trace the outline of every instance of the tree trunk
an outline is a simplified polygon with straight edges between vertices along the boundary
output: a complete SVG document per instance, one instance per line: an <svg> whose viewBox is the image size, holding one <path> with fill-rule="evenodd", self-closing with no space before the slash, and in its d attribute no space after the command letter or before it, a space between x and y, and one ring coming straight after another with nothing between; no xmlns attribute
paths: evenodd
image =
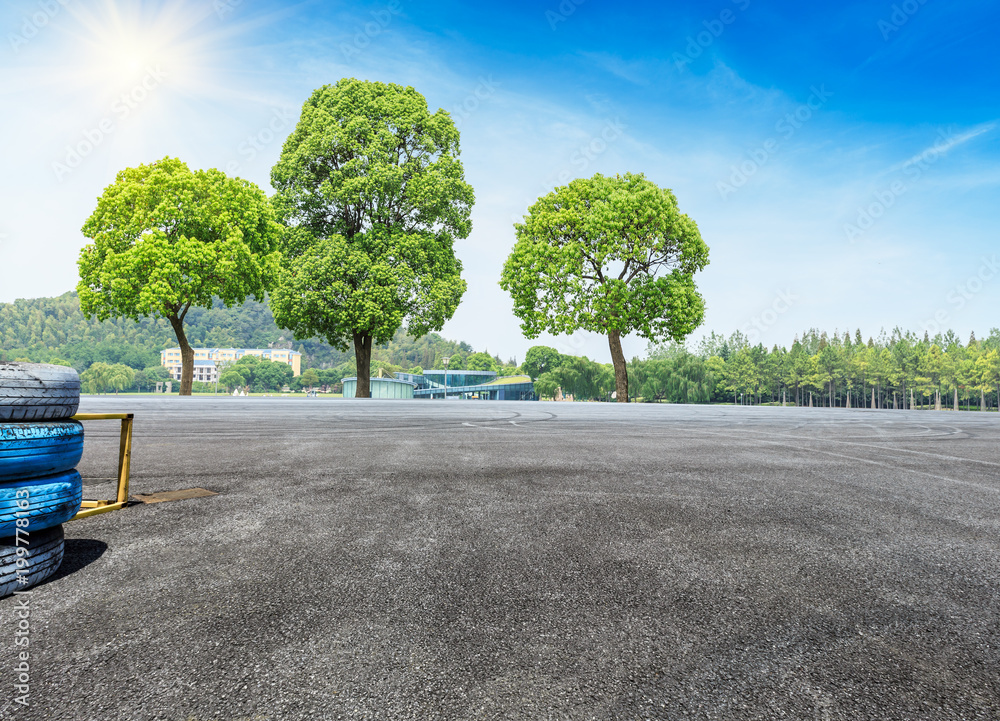
<svg viewBox="0 0 1000 721"><path fill-rule="evenodd" d="M910 400L909 407L912 411L913 408L914 402L914 399L913 390L911 386L910 391Z"/></svg>
<svg viewBox="0 0 1000 721"><path fill-rule="evenodd" d="M941 396L940 390L939 389L935 391L935 410L939 411L942 409Z"/></svg>
<svg viewBox="0 0 1000 721"><path fill-rule="evenodd" d="M812 408L813 406L813 395L811 391L809 393L809 407Z"/></svg>
<svg viewBox="0 0 1000 721"><path fill-rule="evenodd" d="M190 396L192 391L194 355L193 349L188 342L183 327L183 318L175 315L167 317L174 331L179 344L182 362L182 369L179 394L181 396Z"/></svg>
<svg viewBox="0 0 1000 721"><path fill-rule="evenodd" d="M610 330L608 334L610 350L615 371L616 391L616 400L620 403L626 403L629 401L628 392L628 387L627 368L621 344L619 331L615 330Z"/></svg>
<svg viewBox="0 0 1000 721"><path fill-rule="evenodd" d="M370 368L372 349L372 336L359 333L354 333L354 341L356 361L356 398L371 398L370 385Z"/></svg>
<svg viewBox="0 0 1000 721"><path fill-rule="evenodd" d="M954 390L954 397L953 401L954 405L954 411L958 412L959 408L959 400L958 389L957 384Z"/></svg>
<svg viewBox="0 0 1000 721"><path fill-rule="evenodd" d="M985 411L985 396L984 391L981 387L981 394L980 411Z"/></svg>

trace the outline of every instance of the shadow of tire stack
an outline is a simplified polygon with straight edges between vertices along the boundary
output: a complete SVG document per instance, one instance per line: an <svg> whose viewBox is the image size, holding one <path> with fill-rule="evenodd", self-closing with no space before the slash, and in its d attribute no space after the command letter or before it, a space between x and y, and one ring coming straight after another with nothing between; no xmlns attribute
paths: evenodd
<svg viewBox="0 0 1000 721"><path fill-rule="evenodd" d="M62 525L78 513L82 500L82 478L75 468L83 455L84 427L72 418L79 406L80 383L77 371L68 367L44 364L0 363L0 597L28 589L54 574L62 562L65 547Z"/></svg>

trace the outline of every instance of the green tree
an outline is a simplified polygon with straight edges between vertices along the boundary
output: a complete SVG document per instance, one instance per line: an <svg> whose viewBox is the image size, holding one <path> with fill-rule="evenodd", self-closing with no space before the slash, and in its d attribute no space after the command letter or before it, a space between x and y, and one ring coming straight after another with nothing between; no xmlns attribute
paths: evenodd
<svg viewBox="0 0 1000 721"><path fill-rule="evenodd" d="M294 372L289 364L267 360L261 360L253 369L253 378L251 382L251 388L254 392L279 391L293 380Z"/></svg>
<svg viewBox="0 0 1000 721"><path fill-rule="evenodd" d="M288 229L285 264L271 302L277 323L303 337L321 336L335 347L346 350L352 342L355 350L358 398L370 395L369 370L373 345L388 342L405 321L408 334L418 337L443 326L455 311L466 288L453 247L455 239L469 236L474 195L459 159L459 134L447 111L429 112L425 98L411 87L348 79L317 89L305 103L299 123L285 143L279 160L272 170L272 184L277 190L275 202Z"/></svg>
<svg viewBox="0 0 1000 721"><path fill-rule="evenodd" d="M318 385L320 381L318 370L310 368L303 372L300 377L302 386L306 388L312 388Z"/></svg>
<svg viewBox="0 0 1000 721"><path fill-rule="evenodd" d="M950 389L952 396L952 406L954 411L959 411L959 392L961 384L961 360L963 353L963 349L960 345L952 343L948 346L946 351L943 356L942 369L942 382L946 389Z"/></svg>
<svg viewBox="0 0 1000 721"><path fill-rule="evenodd" d="M234 365L223 370L219 378L219 383L225 387L230 392L237 388L244 388L247 384L247 377L243 375L240 369Z"/></svg>
<svg viewBox="0 0 1000 721"><path fill-rule="evenodd" d="M997 349L986 346L981 351L975 362L975 370L981 392L981 398L985 396L985 392L996 390L998 399L1000 402L1000 353Z"/></svg>
<svg viewBox="0 0 1000 721"><path fill-rule="evenodd" d="M828 397L829 407L835 407L835 384L843 376L843 362L839 348L830 343L825 343L814 358L814 372L818 380L825 388Z"/></svg>
<svg viewBox="0 0 1000 721"><path fill-rule="evenodd" d="M522 366L523 371L533 379L537 378L543 374L555 370L561 363L561 355L556 349L546 346L532 346L526 353Z"/></svg>
<svg viewBox="0 0 1000 721"><path fill-rule="evenodd" d="M184 331L184 320L191 307L211 308L215 295L227 306L244 302L248 296L264 297L278 268L280 229L266 195L253 184L212 169L192 172L179 159L165 158L154 163L122 170L98 200L97 208L83 226L83 234L94 242L83 248L78 262L81 279L77 287L83 313L104 320L110 317L162 316L168 320L180 345L182 358L181 395L190 395L195 356Z"/></svg>
<svg viewBox="0 0 1000 721"><path fill-rule="evenodd" d="M123 364L108 364L100 362L93 364L80 375L81 385L87 393L105 393L111 390L119 391L131 386L135 380L135 370Z"/></svg>
<svg viewBox="0 0 1000 721"><path fill-rule="evenodd" d="M504 266L500 285L514 297L514 313L522 320L521 328L529 339L545 331L560 335L580 329L607 335L615 372L617 401L628 402L628 376L620 337L636 331L649 341L680 340L698 326L703 319L704 303L694 284L693 274L708 265L708 250L694 221L679 211L673 192L660 188L640 174L606 177L598 174L590 179L576 179L539 199L530 208L524 222L515 224L517 241Z"/></svg>
<svg viewBox="0 0 1000 721"><path fill-rule="evenodd" d="M935 343L922 349L918 359L917 374L916 380L921 393L933 397L935 410L941 410L941 402L940 395L945 359L941 350Z"/></svg>
<svg viewBox="0 0 1000 721"><path fill-rule="evenodd" d="M555 376L553 372L547 372L538 377L534 382L534 389L540 398L554 398L556 392L560 386L559 381Z"/></svg>
<svg viewBox="0 0 1000 721"><path fill-rule="evenodd" d="M325 369L319 371L320 383L325 387L328 392L331 387L340 384L343 377L346 377L344 372L339 368ZM351 371L347 371L346 374L349 375Z"/></svg>
<svg viewBox="0 0 1000 721"><path fill-rule="evenodd" d="M484 352L479 352L470 355L466 364L468 370L485 371L497 371L497 365L492 356Z"/></svg>

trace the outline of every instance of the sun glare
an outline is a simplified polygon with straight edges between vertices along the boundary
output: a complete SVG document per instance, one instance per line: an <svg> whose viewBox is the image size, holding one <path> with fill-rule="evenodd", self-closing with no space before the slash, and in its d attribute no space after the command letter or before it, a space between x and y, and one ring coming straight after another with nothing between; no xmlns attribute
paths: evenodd
<svg viewBox="0 0 1000 721"><path fill-rule="evenodd" d="M158 63L171 65L169 48L158 48L153 38L147 37L133 29L116 38L108 38L106 42L96 47L93 56L88 63L88 71L96 82L109 82L119 86L140 77L147 67Z"/></svg>
<svg viewBox="0 0 1000 721"><path fill-rule="evenodd" d="M211 44L202 24L206 18L206 6L210 12L211 4L193 5L182 0L145 4L106 1L95 11L81 11L77 15L84 30L77 38L82 44L77 71L82 82L96 90L116 94L127 90L152 72L169 76L171 88L180 89L199 75L196 70L204 61Z"/></svg>

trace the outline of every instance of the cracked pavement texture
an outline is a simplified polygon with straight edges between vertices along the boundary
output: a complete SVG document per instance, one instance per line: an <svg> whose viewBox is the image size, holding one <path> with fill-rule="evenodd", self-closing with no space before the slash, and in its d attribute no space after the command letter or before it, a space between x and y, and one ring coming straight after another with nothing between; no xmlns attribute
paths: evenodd
<svg viewBox="0 0 1000 721"><path fill-rule="evenodd" d="M132 493L205 487L219 496L133 507L68 524L64 568L31 596L31 708L12 707L14 598L1 600L3 674L0 718L203 721L328 719L1000 719L1000 416L988 413L615 404L85 396L80 412L135 412ZM110 497L117 458L117 422L86 422L85 497Z"/></svg>

